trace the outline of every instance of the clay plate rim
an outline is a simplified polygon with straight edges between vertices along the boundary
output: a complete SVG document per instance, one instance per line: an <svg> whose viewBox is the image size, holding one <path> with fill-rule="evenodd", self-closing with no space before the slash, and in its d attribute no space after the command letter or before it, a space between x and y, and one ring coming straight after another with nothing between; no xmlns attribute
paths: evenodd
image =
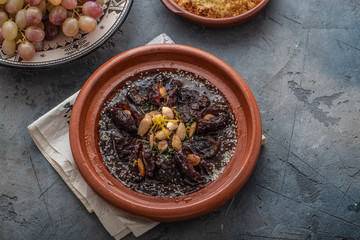
<svg viewBox="0 0 360 240"><path fill-rule="evenodd" d="M212 18L200 16L189 12L182 8L172 0L161 0L164 6L170 11L178 15L183 17L192 22L196 24L208 27L217 28L224 28L236 26L246 22L250 20L260 13L265 7L269 2L271 0L264 0L256 6L250 10L242 14L233 17L223 18Z"/></svg>
<svg viewBox="0 0 360 240"><path fill-rule="evenodd" d="M73 107L70 123L70 142L73 155L80 172L91 187L104 198L122 209L134 215L158 221L175 221L184 220L200 216L215 209L223 204L239 191L249 178L256 164L261 149L261 122L259 110L254 97L245 82L238 73L222 60L202 50L187 46L175 44L154 44L129 50L113 58L100 67L87 81L80 92ZM175 198L162 198L145 195L130 189L124 185L112 175L103 162L95 142L96 134L96 127L100 112L107 97L124 80L115 80L122 76L116 75L119 71L125 79L133 73L140 70L144 66L149 69L161 68L162 64L168 65L177 64L181 65L181 59L188 61L195 61L200 59L212 68L216 67L215 71L219 79L230 79L228 83L236 90L227 89L221 91L231 104L229 97L243 99L237 110L232 104L231 106L238 121L237 111L246 111L246 124L246 134L241 135L242 142L246 143L244 147L239 147L239 140L236 152L223 173L214 181L196 192ZM184 67L192 66L195 73L206 70L201 68L202 63L184 63ZM157 58L174 56L173 60L161 61ZM133 64L133 68L127 66Z"/></svg>

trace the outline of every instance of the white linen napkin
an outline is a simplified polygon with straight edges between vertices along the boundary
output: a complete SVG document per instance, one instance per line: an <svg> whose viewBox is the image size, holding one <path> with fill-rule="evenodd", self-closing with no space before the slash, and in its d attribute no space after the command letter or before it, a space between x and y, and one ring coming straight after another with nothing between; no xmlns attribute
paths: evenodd
<svg viewBox="0 0 360 240"><path fill-rule="evenodd" d="M63 179L69 187L84 205L89 212L94 212L107 231L117 240L122 238L131 232L137 237L141 235L154 227L160 223L147 220L139 219L130 215L101 198L86 182L80 173L74 160L71 151L69 139L69 123L72 107L78 95L78 91L57 106L28 126L28 130L39 149L45 157ZM174 43L170 37L162 33L147 44L164 43ZM266 140L263 135L263 142Z"/></svg>
<svg viewBox="0 0 360 240"><path fill-rule="evenodd" d="M72 156L69 139L69 121L73 105L79 92L78 91L40 118L28 126L28 130L39 149L45 157L63 179L69 187L84 205L89 212L95 212L95 213L107 231L117 240L122 238L131 232L137 237L141 235L157 225L159 222L148 221L131 216L103 199L88 185L80 173ZM165 34L161 34L147 44L164 43L175 43Z"/></svg>

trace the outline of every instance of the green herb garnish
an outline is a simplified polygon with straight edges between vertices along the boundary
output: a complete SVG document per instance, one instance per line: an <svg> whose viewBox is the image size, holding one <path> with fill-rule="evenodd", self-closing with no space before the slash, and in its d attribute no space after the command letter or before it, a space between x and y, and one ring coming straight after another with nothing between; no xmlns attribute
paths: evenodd
<svg viewBox="0 0 360 240"><path fill-rule="evenodd" d="M171 158L172 156L169 154L160 154L165 158L165 162L168 163L168 162Z"/></svg>
<svg viewBox="0 0 360 240"><path fill-rule="evenodd" d="M190 127L191 125L195 120L195 119L193 116L187 123L187 127Z"/></svg>
<svg viewBox="0 0 360 240"><path fill-rule="evenodd" d="M168 148L168 153L171 154L175 154L175 150L173 148L169 147Z"/></svg>

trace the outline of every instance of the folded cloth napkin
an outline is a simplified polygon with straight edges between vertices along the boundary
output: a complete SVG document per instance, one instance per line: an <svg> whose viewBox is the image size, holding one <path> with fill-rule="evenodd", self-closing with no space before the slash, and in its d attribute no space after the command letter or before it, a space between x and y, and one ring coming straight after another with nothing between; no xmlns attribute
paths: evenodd
<svg viewBox="0 0 360 240"><path fill-rule="evenodd" d="M72 107L78 95L79 91L67 99L34 122L28 126L28 130L37 146L45 157L63 179L69 187L84 205L89 212L94 212L107 231L117 240L122 238L131 232L137 237L154 227L160 223L147 220L139 219L130 215L101 198L86 182L80 173L74 160L71 151L69 139L69 123ZM164 43L175 43L165 33L160 35L147 44ZM262 140L265 141L264 135Z"/></svg>
<svg viewBox="0 0 360 240"><path fill-rule="evenodd" d="M152 228L156 226L159 222L148 221L131 216L103 199L88 185L80 173L72 156L69 139L69 121L73 105L79 92L77 92L64 101L40 118L27 127L34 141L44 156L55 169L74 193L84 205L89 212L95 212L101 222L107 231L116 239L120 239L132 232L136 237L141 235ZM147 44L164 43L175 43L165 33L160 35Z"/></svg>

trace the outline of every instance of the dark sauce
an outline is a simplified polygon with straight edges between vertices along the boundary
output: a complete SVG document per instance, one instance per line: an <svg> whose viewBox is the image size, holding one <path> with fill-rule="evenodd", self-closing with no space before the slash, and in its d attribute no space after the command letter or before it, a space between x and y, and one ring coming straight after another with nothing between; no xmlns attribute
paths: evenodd
<svg viewBox="0 0 360 240"><path fill-rule="evenodd" d="M227 101L214 85L201 77L191 73L164 69L151 72L143 72L134 77L135 81L127 81L126 86L117 93L104 107L98 124L99 146L102 157L110 172L115 176L125 185L139 192L153 196L162 197L173 197L194 192L212 181L220 174L234 153L237 142L237 133L235 119ZM183 123L186 127L186 136L182 143L181 149L177 151L172 146L172 137L177 131L173 131L165 140L169 142L166 151L160 152L157 145L150 147L150 134L154 125L149 130L143 137L139 136L137 131L140 123L147 113L161 111L162 107L170 107L173 111L177 124ZM194 154L200 158L199 164L195 166L189 163L189 154ZM196 122L196 133L189 138L189 129L192 122ZM162 96L159 90L162 87L166 89L166 96ZM211 119L205 121L204 116L211 114ZM144 165L142 171L139 165Z"/></svg>

